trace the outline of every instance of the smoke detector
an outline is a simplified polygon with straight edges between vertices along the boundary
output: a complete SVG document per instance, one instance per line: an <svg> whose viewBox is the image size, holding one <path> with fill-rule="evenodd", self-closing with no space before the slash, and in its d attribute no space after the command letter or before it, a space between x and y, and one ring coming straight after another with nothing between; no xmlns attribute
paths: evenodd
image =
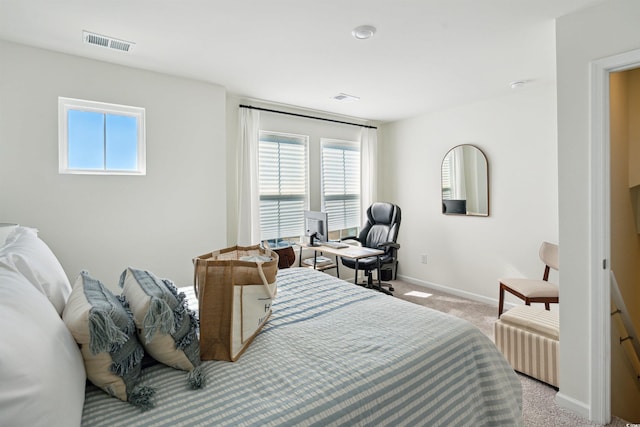
<svg viewBox="0 0 640 427"><path fill-rule="evenodd" d="M357 27L352 30L352 35L355 39L362 40L371 38L375 33L376 32L376 28L370 25L363 25L358 27Z"/></svg>
<svg viewBox="0 0 640 427"><path fill-rule="evenodd" d="M128 52L135 46L135 43L117 39L110 37L90 32L85 30L83 33L83 39L86 44L90 44L107 48Z"/></svg>

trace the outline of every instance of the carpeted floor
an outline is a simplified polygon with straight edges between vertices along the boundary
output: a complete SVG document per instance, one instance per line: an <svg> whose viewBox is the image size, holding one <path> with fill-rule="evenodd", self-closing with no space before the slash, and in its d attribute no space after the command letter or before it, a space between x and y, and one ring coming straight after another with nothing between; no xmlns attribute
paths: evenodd
<svg viewBox="0 0 640 427"><path fill-rule="evenodd" d="M450 295L421 286L397 280L392 282L395 289L394 296L417 304L441 311L464 319L473 324L493 340L493 324L497 317L497 307L479 302ZM597 426L588 421L557 405L554 400L557 390L549 385L522 374L518 374L521 380L523 391L523 416L526 427L573 426ZM606 425L613 427L625 427L628 423L614 416L612 422Z"/></svg>

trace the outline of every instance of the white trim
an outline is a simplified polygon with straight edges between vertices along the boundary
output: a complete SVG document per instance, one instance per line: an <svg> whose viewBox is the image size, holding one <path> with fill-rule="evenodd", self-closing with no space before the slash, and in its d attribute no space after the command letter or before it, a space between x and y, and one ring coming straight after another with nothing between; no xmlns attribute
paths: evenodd
<svg viewBox="0 0 640 427"><path fill-rule="evenodd" d="M118 175L146 175L146 140L145 109L140 107L136 107L70 98L58 97L58 124L59 174ZM97 112L105 114L111 114L136 118L137 128L137 162L136 169L126 171L106 169L102 170L88 169L73 169L69 168L68 159L68 114L69 110Z"/></svg>
<svg viewBox="0 0 640 427"><path fill-rule="evenodd" d="M591 158L590 171L590 247L591 281L589 289L591 314L590 333L590 398L588 416L590 420L599 424L607 424L611 418L611 372L610 301L610 139L609 73L638 67L640 63L640 50L634 51L593 61L590 66L590 115L591 123L590 152ZM574 407L567 397L557 396L563 407Z"/></svg>
<svg viewBox="0 0 640 427"><path fill-rule="evenodd" d="M569 410L586 419L589 419L590 413L589 406L582 402L574 399L568 396L563 394L562 392L558 392L555 397L555 401L558 406Z"/></svg>

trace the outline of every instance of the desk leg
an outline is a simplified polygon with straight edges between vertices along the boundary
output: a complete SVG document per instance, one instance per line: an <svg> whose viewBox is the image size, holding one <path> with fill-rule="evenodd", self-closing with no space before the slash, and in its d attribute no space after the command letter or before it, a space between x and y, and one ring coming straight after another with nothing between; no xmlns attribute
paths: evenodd
<svg viewBox="0 0 640 427"><path fill-rule="evenodd" d="M304 247L300 246L299 257L299 267L303 266L302 265L302 256L303 248Z"/></svg>
<svg viewBox="0 0 640 427"><path fill-rule="evenodd" d="M358 278L358 271L359 263L357 258L355 261L355 275L354 282L357 286L358 284L357 280Z"/></svg>
<svg viewBox="0 0 640 427"><path fill-rule="evenodd" d="M339 275L339 270L338 257L336 254L335 258L336 270L336 274L337 278L341 277Z"/></svg>

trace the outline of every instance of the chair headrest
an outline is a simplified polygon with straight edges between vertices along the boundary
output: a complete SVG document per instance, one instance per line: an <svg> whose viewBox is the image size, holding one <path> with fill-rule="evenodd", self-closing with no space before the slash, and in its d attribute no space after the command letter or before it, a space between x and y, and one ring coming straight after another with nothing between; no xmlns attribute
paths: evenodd
<svg viewBox="0 0 640 427"><path fill-rule="evenodd" d="M392 224L398 221L396 217L398 209L396 206L390 203L382 202L375 202L369 207L368 212L368 216L372 224Z"/></svg>

